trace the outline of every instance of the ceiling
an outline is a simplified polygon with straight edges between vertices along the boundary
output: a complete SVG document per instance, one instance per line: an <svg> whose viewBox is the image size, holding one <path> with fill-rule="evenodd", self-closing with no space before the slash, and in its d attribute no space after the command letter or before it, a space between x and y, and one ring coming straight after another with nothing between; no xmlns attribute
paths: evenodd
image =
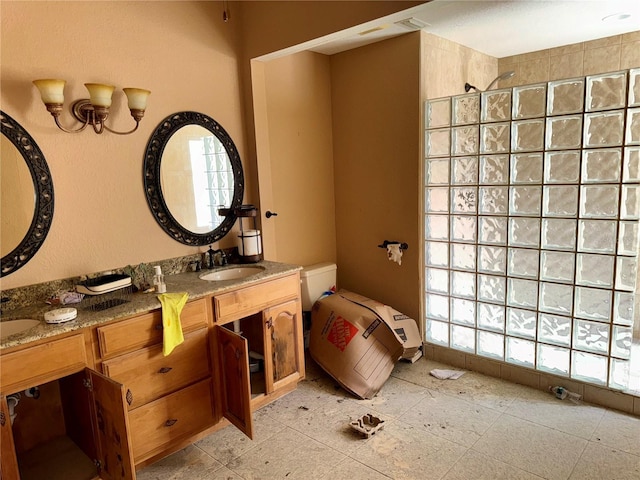
<svg viewBox="0 0 640 480"><path fill-rule="evenodd" d="M361 46L422 28L427 32L498 58L596 39L640 30L640 0L570 0L566 1L522 0L485 1L481 0L434 0L424 4L281 51L265 56L264 60L304 50L308 50L329 55ZM414 18L421 25L407 27L396 22ZM629 15L626 19L621 14Z"/></svg>

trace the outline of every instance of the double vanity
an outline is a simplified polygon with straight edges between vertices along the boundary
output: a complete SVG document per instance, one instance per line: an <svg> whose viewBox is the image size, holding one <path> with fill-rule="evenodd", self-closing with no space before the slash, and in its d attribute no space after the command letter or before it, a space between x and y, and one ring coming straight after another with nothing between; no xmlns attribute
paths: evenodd
<svg viewBox="0 0 640 480"><path fill-rule="evenodd" d="M135 479L135 471L231 423L251 438L253 434L252 412L295 388L304 375L304 350L300 294L299 266L264 261L249 267L228 266L209 271L182 273L166 277L168 292L188 292L189 300L180 314L185 341L166 357L162 353L163 334L161 306L155 294L134 293L127 296L128 302L102 311L87 310L77 303L78 315L74 321L52 326L42 321L44 311L55 307L32 306L10 314L14 318L40 319L37 325L2 339L0 346L0 414L1 477L8 480L37 478L112 479ZM16 393L20 393L18 405L10 408L15 402Z"/></svg>

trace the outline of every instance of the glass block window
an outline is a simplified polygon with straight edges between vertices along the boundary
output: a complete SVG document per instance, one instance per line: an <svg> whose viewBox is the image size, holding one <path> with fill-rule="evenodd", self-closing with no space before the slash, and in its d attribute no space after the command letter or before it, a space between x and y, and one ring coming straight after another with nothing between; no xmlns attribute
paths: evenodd
<svg viewBox="0 0 640 480"><path fill-rule="evenodd" d="M425 102L425 266L425 342L615 389L626 389L628 385L640 238L640 68L616 72L431 100Z"/></svg>

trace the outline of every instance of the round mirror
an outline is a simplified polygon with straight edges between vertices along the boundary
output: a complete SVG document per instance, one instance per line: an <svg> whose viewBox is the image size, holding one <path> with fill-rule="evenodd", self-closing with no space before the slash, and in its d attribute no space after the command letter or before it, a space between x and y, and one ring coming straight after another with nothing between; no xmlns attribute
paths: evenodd
<svg viewBox="0 0 640 480"><path fill-rule="evenodd" d="M54 201L52 179L49 169L43 154L31 136L12 117L0 111L2 137L0 137L0 208L0 244L1 264L0 277L14 272L23 266L33 257L44 241L52 223Z"/></svg>
<svg viewBox="0 0 640 480"><path fill-rule="evenodd" d="M188 245L205 245L217 241L228 233L237 218L233 212L241 205L244 188L244 179L241 161L234 143L226 131L212 118L198 112L179 112L166 117L153 132L146 149L144 161L144 180L147 202L157 222L175 240Z"/></svg>

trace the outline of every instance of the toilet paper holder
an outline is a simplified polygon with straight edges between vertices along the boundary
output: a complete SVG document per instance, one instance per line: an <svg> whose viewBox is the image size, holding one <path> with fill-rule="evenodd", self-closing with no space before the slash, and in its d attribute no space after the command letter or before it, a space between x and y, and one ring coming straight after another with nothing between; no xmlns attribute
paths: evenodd
<svg viewBox="0 0 640 480"><path fill-rule="evenodd" d="M379 248L381 248L387 249L388 245L399 244L399 245L400 250L406 250L408 249L408 245L407 243L403 243L396 241L392 241L384 240L382 244L378 245Z"/></svg>

